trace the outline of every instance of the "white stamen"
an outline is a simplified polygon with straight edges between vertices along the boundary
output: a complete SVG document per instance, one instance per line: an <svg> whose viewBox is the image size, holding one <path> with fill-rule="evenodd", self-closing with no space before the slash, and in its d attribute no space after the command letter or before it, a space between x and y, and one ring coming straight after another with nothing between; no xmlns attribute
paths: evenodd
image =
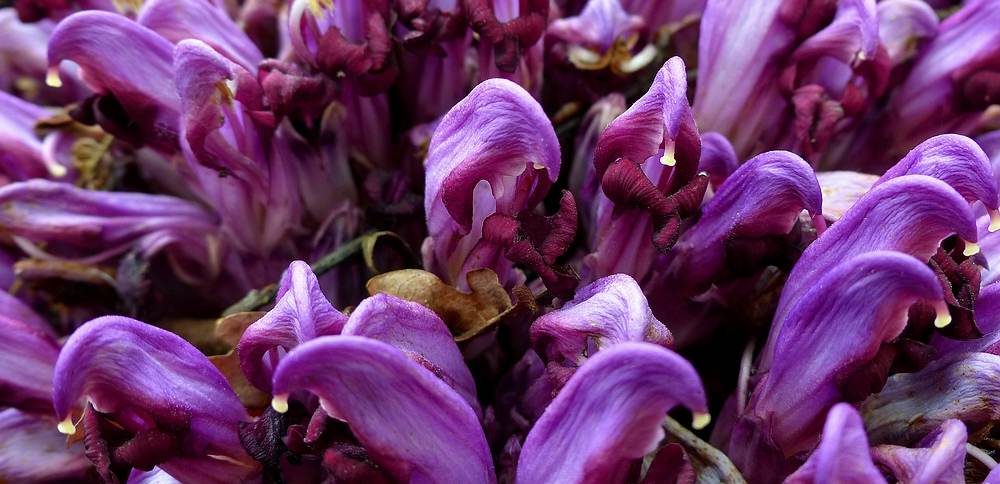
<svg viewBox="0 0 1000 484"><path fill-rule="evenodd" d="M963 252L963 256L970 257L978 253L979 253L980 249L979 245L975 242L965 241L965 247Z"/></svg>
<svg viewBox="0 0 1000 484"><path fill-rule="evenodd" d="M665 147L664 152L660 159L660 163L666 166L674 167L676 163L674 146L671 144Z"/></svg>
<svg viewBox="0 0 1000 484"><path fill-rule="evenodd" d="M988 229L990 233L995 232L1000 229L1000 210L991 209L987 209L990 216L990 223Z"/></svg>
<svg viewBox="0 0 1000 484"><path fill-rule="evenodd" d="M274 410L282 414L287 412L289 408L288 401L288 395L287 394L283 395L275 395L272 399L271 405Z"/></svg>
<svg viewBox="0 0 1000 484"><path fill-rule="evenodd" d="M59 74L59 70L58 66L53 66L48 69L46 80L46 84L51 87L58 88L63 85Z"/></svg>
<svg viewBox="0 0 1000 484"><path fill-rule="evenodd" d="M67 435L72 435L76 433L76 428L72 420L72 416L67 416L63 421L58 424L57 428L60 433Z"/></svg>
<svg viewBox="0 0 1000 484"><path fill-rule="evenodd" d="M940 306L936 308L936 317L934 322L934 326L939 329L948 326L952 321L952 317L946 304L942 303Z"/></svg>
<svg viewBox="0 0 1000 484"><path fill-rule="evenodd" d="M701 413L695 412L693 415L693 419L692 426L695 430L699 430L705 428L711 421L711 415L707 413Z"/></svg>

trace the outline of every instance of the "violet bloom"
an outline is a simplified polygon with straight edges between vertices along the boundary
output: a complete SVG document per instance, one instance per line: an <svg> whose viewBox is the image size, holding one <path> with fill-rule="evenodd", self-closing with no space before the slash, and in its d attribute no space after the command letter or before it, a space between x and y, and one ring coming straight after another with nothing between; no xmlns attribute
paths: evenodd
<svg viewBox="0 0 1000 484"><path fill-rule="evenodd" d="M225 378L205 356L177 335L129 318L109 316L92 320L76 331L67 341L56 362L53 401L61 432L73 434L80 403L85 402L82 420L88 456L107 482L123 481L133 467L148 471L156 466L181 481L218 482L250 482L260 469L243 448L237 436L237 423L250 421L250 417Z"/></svg>
<svg viewBox="0 0 1000 484"><path fill-rule="evenodd" d="M597 214L596 250L590 265L593 279L619 272L629 274L642 284L658 251L665 251L672 247L680 231L680 221L693 213L700 203L708 183L708 176L696 176L700 157L701 141L686 97L687 75L683 61L675 56L661 68L648 92L608 126L598 143L594 158L596 174L607 200L602 202Z"/></svg>
<svg viewBox="0 0 1000 484"><path fill-rule="evenodd" d="M894 341L903 331L910 306L919 299L930 302L940 314L948 315L941 288L933 272L915 257L894 252L870 252L849 259L829 269L799 300L787 317L774 347L773 360L768 372L756 387L744 413L739 417L729 444L729 455L748 479L767 481L779 476L796 462L786 460L813 447L817 442L824 411L839 401L857 401L871 393L868 365L880 351L882 344ZM807 380L800 377L805 374L811 375ZM873 301L871 294L879 294Z"/></svg>
<svg viewBox="0 0 1000 484"><path fill-rule="evenodd" d="M699 42L698 86L693 107L701 129L720 132L731 140L741 158L757 152L775 148L790 149L811 160L822 151L833 136L864 114L885 88L888 71L888 60L879 48L878 27L874 0L856 0L807 5L779 0L760 2L713 0L706 5Z"/></svg>
<svg viewBox="0 0 1000 484"><path fill-rule="evenodd" d="M461 0L462 11L467 17L471 28L480 35L479 52L480 79L505 78L519 84L526 90L536 96L540 93L542 80L543 35L548 21L549 11L549 2L544 0Z"/></svg>
<svg viewBox="0 0 1000 484"><path fill-rule="evenodd" d="M845 403L838 403L828 411L820 442L805 464L784 480L784 484L812 484L827 483L874 484L887 482L872 461L869 451L869 446L863 422L856 409Z"/></svg>
<svg viewBox="0 0 1000 484"><path fill-rule="evenodd" d="M427 175L424 204L429 235L422 249L426 268L451 285L466 286L465 274L473 269L490 268L499 276L501 284L510 285L516 280L512 270L514 262L530 263L529 267L539 272L550 268L555 257L564 251L575 230L575 204L556 215L557 219L543 223L553 231L568 232L570 239L555 240L547 247L544 241L533 247L513 247L520 219L535 214L531 211L543 198L560 172L559 147L553 128L537 103L522 89L509 81L498 79L483 82L443 118L432 138L426 165ZM496 224L491 232L488 219L493 219Z"/></svg>
<svg viewBox="0 0 1000 484"><path fill-rule="evenodd" d="M888 468L902 483L965 483L966 446L967 434L965 425L960 420L947 420L937 429L922 440L915 449L892 445L881 445L871 449L874 461Z"/></svg>
<svg viewBox="0 0 1000 484"><path fill-rule="evenodd" d="M34 178L61 178L69 172L66 166L54 162L43 154L43 143L33 131L33 126L41 120L52 116L50 111L34 104L29 103L0 90L0 144L0 186L15 181L22 181Z"/></svg>
<svg viewBox="0 0 1000 484"><path fill-rule="evenodd" d="M546 31L547 42L563 44L554 54L565 56L572 65L581 70L586 71L608 69L615 75L626 75L631 74L643 68L653 61L656 55L655 45L645 43L646 27L642 17L629 14L617 0L590 0L578 16L555 20Z"/></svg>

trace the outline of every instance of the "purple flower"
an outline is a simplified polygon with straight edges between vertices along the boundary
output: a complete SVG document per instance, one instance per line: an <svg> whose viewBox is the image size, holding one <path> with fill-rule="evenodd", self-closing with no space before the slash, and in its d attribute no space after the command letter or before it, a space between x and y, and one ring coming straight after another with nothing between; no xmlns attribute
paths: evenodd
<svg viewBox="0 0 1000 484"><path fill-rule="evenodd" d="M947 314L940 286L932 271L914 257L894 252L869 252L849 259L829 269L798 301L787 317L774 347L773 360L768 372L757 386L743 415L739 418L729 445L730 457L749 479L763 479L780 474L786 459L811 448L816 444L825 410L837 402L859 400L871 393L866 367L878 353L882 344L892 342L903 331L910 306L919 299L931 302L940 314Z"/></svg>
<svg viewBox="0 0 1000 484"><path fill-rule="evenodd" d="M86 478L88 469L92 464L77 445L67 449L65 436L55 430L56 420L49 415L41 416L12 408L0 409L0 438L5 443L0 449L0 480L8 482L83 482Z"/></svg>
<svg viewBox="0 0 1000 484"><path fill-rule="evenodd" d="M917 448L912 449L894 445L881 445L871 449L874 461L888 468L902 483L965 483L966 443L968 435L964 424L957 420L947 420L936 430L924 438Z"/></svg>
<svg viewBox="0 0 1000 484"><path fill-rule="evenodd" d="M60 347L51 333L51 329L47 332L34 328L27 324L4 316L0 318L0 330L4 336L0 340L0 361L6 370L0 381L0 405L27 411L44 412L52 412L52 380L55 366Z"/></svg>
<svg viewBox="0 0 1000 484"><path fill-rule="evenodd" d="M623 342L599 352L582 365L545 411L528 436L521 451L516 481L525 484L555 482L577 483L588 482L625 482L632 462L655 450L664 435L661 423L667 412L678 404L685 406L695 414L694 426L699 429L708 423L707 400L699 378L691 364L672 351L649 343Z"/></svg>
<svg viewBox="0 0 1000 484"><path fill-rule="evenodd" d="M838 403L829 410L822 432L822 437L819 444L806 462L783 482L789 484L847 483L860 484L871 484L887 482L872 461L864 425L858 412L847 403Z"/></svg>
<svg viewBox="0 0 1000 484"><path fill-rule="evenodd" d="M567 59L578 69L585 71L607 69L618 75L628 75L640 70L654 60L657 48L651 44L644 45L645 24L642 17L629 14L617 0L589 0L579 16L555 20L546 31L547 42L559 42L565 44L558 52L564 52Z"/></svg>
<svg viewBox="0 0 1000 484"><path fill-rule="evenodd" d="M483 222L494 213L515 217L524 209L532 209L540 202L559 173L559 145L552 127L539 106L523 89L506 80L489 80L480 84L442 119L432 138L426 165L427 174L424 204L429 235L422 250L426 267L448 284L464 286L466 272L485 267L495 270L504 286L512 282L512 262L502 256L503 247L483 242Z"/></svg>
<svg viewBox="0 0 1000 484"><path fill-rule="evenodd" d="M347 423L371 460L396 480L407 482L495 482L492 458L475 412L459 394L425 367L415 362L398 349L383 342L364 337L343 335L321 337L301 345L284 357L276 369L273 382L275 398L273 405L279 411L287 410L287 398L292 391L303 390L316 394L326 413Z"/></svg>
<svg viewBox="0 0 1000 484"><path fill-rule="evenodd" d="M82 399L87 402L83 420L87 454L105 481L123 480L132 467L148 471L157 466L179 480L197 480L205 482L233 482L249 478L260 469L242 447L237 436L237 423L251 421L245 409L222 374L195 348L175 334L128 318L110 316L92 320L76 331L67 341L56 362L53 401L61 432L74 433L73 413Z"/></svg>

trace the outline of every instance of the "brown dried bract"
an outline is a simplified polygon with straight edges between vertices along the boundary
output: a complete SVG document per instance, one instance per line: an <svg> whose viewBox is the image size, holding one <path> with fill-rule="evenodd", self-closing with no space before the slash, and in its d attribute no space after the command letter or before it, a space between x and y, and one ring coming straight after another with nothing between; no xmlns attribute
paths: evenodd
<svg viewBox="0 0 1000 484"><path fill-rule="evenodd" d="M266 312L242 312L221 318L215 324L215 336L218 340L234 349L223 355L210 356L209 359L223 375L227 380L242 403L252 415L259 415L269 406L272 396L257 389L247 380L240 367L239 357L235 348L247 327L261 318Z"/></svg>
<svg viewBox="0 0 1000 484"><path fill-rule="evenodd" d="M512 309L511 301L505 289L500 285L497 275L490 269L481 269L467 273L467 280L472 293L466 294L444 283L434 274L419 269L407 269L382 274L370 279L367 285L368 292L372 295L383 293L421 304L437 313L450 329L457 342L468 340L493 328L504 314Z"/></svg>

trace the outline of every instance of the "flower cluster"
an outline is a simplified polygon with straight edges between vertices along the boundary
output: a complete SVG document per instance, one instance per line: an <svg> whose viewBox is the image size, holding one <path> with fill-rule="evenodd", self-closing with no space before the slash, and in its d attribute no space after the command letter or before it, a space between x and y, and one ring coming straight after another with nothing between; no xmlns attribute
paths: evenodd
<svg viewBox="0 0 1000 484"><path fill-rule="evenodd" d="M287 0L14 0L0 7L0 365L0 482L161 483L883 483L1000 483L1000 383L1000 0Z"/></svg>

